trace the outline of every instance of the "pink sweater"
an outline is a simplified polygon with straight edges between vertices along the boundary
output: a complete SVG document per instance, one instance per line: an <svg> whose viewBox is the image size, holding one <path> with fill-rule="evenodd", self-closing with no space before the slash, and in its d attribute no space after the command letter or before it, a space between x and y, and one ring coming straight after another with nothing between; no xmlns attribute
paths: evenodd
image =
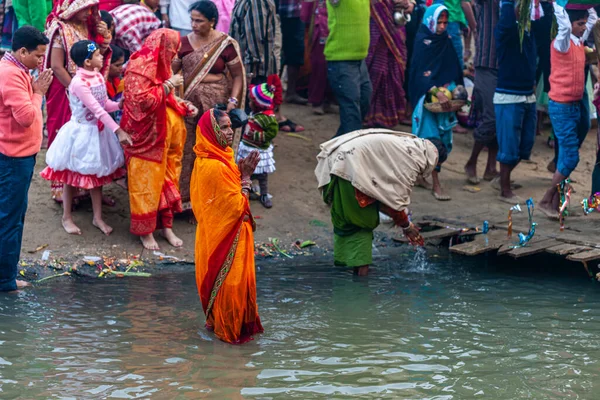
<svg viewBox="0 0 600 400"><path fill-rule="evenodd" d="M0 154L11 157L25 157L34 155L40 151L42 140L43 121L42 110L42 95L32 93L32 79L29 73L21 69L9 61L2 59L0 63Z"/></svg>
<svg viewBox="0 0 600 400"><path fill-rule="evenodd" d="M109 113L119 110L119 103L110 100L107 95L106 84L103 75L95 71L88 71L82 68L78 68L76 74L73 78L69 87L71 93L80 99L89 112L86 116L87 119L95 118L99 120L102 124L113 132L119 129L119 125L113 120Z"/></svg>

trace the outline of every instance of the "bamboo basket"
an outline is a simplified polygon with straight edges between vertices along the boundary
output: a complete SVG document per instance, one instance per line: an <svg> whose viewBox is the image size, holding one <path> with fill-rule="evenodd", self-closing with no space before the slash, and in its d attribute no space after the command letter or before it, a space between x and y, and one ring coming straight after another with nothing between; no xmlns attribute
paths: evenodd
<svg viewBox="0 0 600 400"><path fill-rule="evenodd" d="M425 103L424 106L427 110L433 113L438 113L455 112L460 110L467 102L464 100L450 100L451 106L452 107L448 110L444 110L441 105L440 103Z"/></svg>

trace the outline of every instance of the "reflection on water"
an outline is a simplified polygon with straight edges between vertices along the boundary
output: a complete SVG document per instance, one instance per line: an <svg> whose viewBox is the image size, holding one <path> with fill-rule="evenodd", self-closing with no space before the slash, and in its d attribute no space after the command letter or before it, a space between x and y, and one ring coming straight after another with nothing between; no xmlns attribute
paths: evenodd
<svg viewBox="0 0 600 400"><path fill-rule="evenodd" d="M395 260L373 269L369 279L356 278L340 269L324 265L265 264L258 271L259 305L266 332L248 345L232 346L217 341L206 331L192 273L173 277L43 286L18 295L0 295L0 399L62 398L143 398L176 399L215 398L299 399L316 398L413 398L460 399L477 397L494 399L588 397L599 376L600 344L600 290L586 281L582 271L549 271L543 267L489 265L485 259L463 259L444 254L433 257L409 249Z"/></svg>

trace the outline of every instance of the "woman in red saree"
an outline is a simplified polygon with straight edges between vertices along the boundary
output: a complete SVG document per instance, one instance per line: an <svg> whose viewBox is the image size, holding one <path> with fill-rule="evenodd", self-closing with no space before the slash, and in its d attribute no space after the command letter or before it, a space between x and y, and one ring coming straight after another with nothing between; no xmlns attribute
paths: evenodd
<svg viewBox="0 0 600 400"><path fill-rule="evenodd" d="M231 147L234 135L229 117L219 110L211 109L202 115L197 128L195 151L196 158L191 181L192 208L197 221L195 251L196 281L206 320L206 325L221 340L234 344L240 344L251 340L254 334L263 332L256 300L256 285L253 232L255 227L248 200L251 183L250 177L259 161L258 151L251 153L246 159L240 160L239 167L234 160L234 153Z"/></svg>
<svg viewBox="0 0 600 400"><path fill-rule="evenodd" d="M48 147L51 145L58 132L63 125L70 120L71 114L67 90L76 71L76 66L69 56L72 45L81 40L91 40L100 44L111 35L105 23L101 21L98 6L99 0L59 0L54 3L54 7L47 19L45 35L49 38L50 43L47 47L43 68L51 68L54 74L54 78L46 95L47 107L47 115ZM55 201L62 202L62 183L52 182L52 196ZM104 65L101 72L107 77L111 56L109 48L102 51L104 58Z"/></svg>
<svg viewBox="0 0 600 400"><path fill-rule="evenodd" d="M365 118L365 125L369 127L381 127L392 128L401 123L411 125L410 118L406 112L407 103L404 88L405 73L407 60L406 33L405 27L396 25L393 16L395 10L404 9L404 13L411 13L415 5L408 0L371 0L370 45L366 61L373 88L373 94L369 112Z"/></svg>
<svg viewBox="0 0 600 400"><path fill-rule="evenodd" d="M158 29L147 37L142 48L131 56L125 75L124 103L121 127L129 133L134 145L124 147L127 165L131 218L130 232L140 237L145 249L155 250L159 248L152 233L158 228L162 229L161 234L173 247L181 247L183 243L172 231L174 213L182 212L179 182L181 171L181 162L186 136L186 131L183 117L197 113L197 109L188 103L177 100L173 93L174 89L182 83L182 77L172 75L171 64L180 46L179 33L169 29Z"/></svg>

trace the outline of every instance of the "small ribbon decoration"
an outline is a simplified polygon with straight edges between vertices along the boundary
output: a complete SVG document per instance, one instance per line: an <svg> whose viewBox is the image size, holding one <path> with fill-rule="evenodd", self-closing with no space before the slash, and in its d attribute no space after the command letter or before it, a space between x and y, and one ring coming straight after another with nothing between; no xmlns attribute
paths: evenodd
<svg viewBox="0 0 600 400"><path fill-rule="evenodd" d="M560 200L559 205L559 213L560 231L564 231L564 219L568 214L567 208L570 202L571 192L572 194L572 188L570 184L570 180L568 178L557 184L557 188L559 195Z"/></svg>
<svg viewBox="0 0 600 400"><path fill-rule="evenodd" d="M587 215L593 212L594 211L599 211L598 208L600 205L600 192L597 192L588 198L584 198L581 203L582 205L584 214Z"/></svg>
<svg viewBox="0 0 600 400"><path fill-rule="evenodd" d="M508 212L508 229L507 227L508 234L508 238L512 238L512 226L513 228L512 215L513 211L522 212L522 210L519 204L515 204L517 205L510 207L509 211Z"/></svg>
<svg viewBox="0 0 600 400"><path fill-rule="evenodd" d="M532 239L535 234L535 229L538 223L533 222L534 204L533 199L531 198L526 201L526 203L528 210L528 216L530 227L528 234L519 233L518 237L519 241L518 245L513 246L513 248L523 247Z"/></svg>

